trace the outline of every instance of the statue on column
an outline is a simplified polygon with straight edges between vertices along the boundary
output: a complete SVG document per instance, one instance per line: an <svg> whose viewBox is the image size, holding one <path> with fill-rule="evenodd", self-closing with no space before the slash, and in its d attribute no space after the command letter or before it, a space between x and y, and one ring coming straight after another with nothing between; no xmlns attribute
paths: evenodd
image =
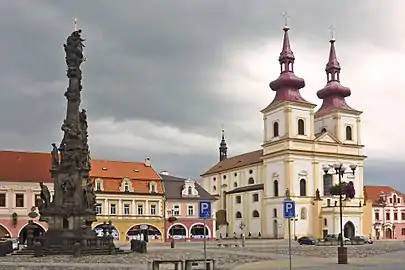
<svg viewBox="0 0 405 270"><path fill-rule="evenodd" d="M51 153L52 161L52 168L54 169L58 168L60 162L59 159L59 151L55 143L52 143L52 149Z"/></svg>
<svg viewBox="0 0 405 270"><path fill-rule="evenodd" d="M40 184L41 191L40 196L43 202L42 207L46 209L50 204L51 196L48 187L42 182L38 183Z"/></svg>

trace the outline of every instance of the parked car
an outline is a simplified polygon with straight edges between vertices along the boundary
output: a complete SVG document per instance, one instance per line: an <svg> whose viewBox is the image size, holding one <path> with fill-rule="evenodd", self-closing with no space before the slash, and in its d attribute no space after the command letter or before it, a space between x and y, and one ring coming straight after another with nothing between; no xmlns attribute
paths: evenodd
<svg viewBox="0 0 405 270"><path fill-rule="evenodd" d="M352 243L353 242L357 244L372 244L373 242L374 241L370 238L366 238L363 236L356 236L352 239Z"/></svg>
<svg viewBox="0 0 405 270"><path fill-rule="evenodd" d="M313 237L305 236L304 236L298 239L298 243L301 245L315 245L318 241L319 240Z"/></svg>
<svg viewBox="0 0 405 270"><path fill-rule="evenodd" d="M327 235L324 239L326 242L339 242L339 235L335 234L331 234ZM344 244L345 243L349 243L352 241L349 238L345 237L343 237Z"/></svg>

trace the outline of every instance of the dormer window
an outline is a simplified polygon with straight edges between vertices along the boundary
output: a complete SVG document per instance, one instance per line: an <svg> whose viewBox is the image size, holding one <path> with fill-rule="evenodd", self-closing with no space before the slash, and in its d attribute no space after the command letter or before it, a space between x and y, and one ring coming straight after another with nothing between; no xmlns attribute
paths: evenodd
<svg viewBox="0 0 405 270"><path fill-rule="evenodd" d="M129 183L126 182L124 185L124 190L125 192L129 192Z"/></svg>
<svg viewBox="0 0 405 270"><path fill-rule="evenodd" d="M127 178L124 178L121 183L120 190L122 192L133 192L133 189L131 179Z"/></svg>
<svg viewBox="0 0 405 270"><path fill-rule="evenodd" d="M155 194L153 193L157 193L157 187L155 182L151 182L149 188L150 193Z"/></svg>
<svg viewBox="0 0 405 270"><path fill-rule="evenodd" d="M188 195L192 195L192 188L190 185L188 188Z"/></svg>
<svg viewBox="0 0 405 270"><path fill-rule="evenodd" d="M195 180L189 179L184 181L184 184L182 188L182 197L198 197L199 195L197 188L196 190L196 185ZM214 192L216 189L216 185L213 185Z"/></svg>
<svg viewBox="0 0 405 270"><path fill-rule="evenodd" d="M102 179L99 178L95 180L95 191L103 191L103 183Z"/></svg>

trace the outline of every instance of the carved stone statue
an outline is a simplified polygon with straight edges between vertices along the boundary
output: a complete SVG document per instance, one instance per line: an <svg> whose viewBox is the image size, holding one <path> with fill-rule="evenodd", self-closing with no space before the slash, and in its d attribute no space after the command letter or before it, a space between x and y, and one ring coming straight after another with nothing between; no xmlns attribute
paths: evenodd
<svg viewBox="0 0 405 270"><path fill-rule="evenodd" d="M51 152L52 160L52 168L57 168L59 165L59 152L57 147L55 143L52 143L52 147L53 147Z"/></svg>
<svg viewBox="0 0 405 270"><path fill-rule="evenodd" d="M40 196L43 202L43 206L45 209L49 206L51 197L49 190L47 186L43 184L43 182L38 183L40 184L41 191Z"/></svg>
<svg viewBox="0 0 405 270"><path fill-rule="evenodd" d="M65 194L65 196L70 197L72 196L75 190L75 185L74 180L71 174L67 174L63 179L62 185L61 185L63 190Z"/></svg>
<svg viewBox="0 0 405 270"><path fill-rule="evenodd" d="M316 189L315 200L319 201L320 199L321 201L320 193L319 189Z"/></svg>
<svg viewBox="0 0 405 270"><path fill-rule="evenodd" d="M287 187L285 194L285 197L290 198L290 191Z"/></svg>
<svg viewBox="0 0 405 270"><path fill-rule="evenodd" d="M94 207L96 203L96 197L93 190L92 185L87 185L86 189L84 191L85 197L87 204L87 208L91 210L94 210Z"/></svg>

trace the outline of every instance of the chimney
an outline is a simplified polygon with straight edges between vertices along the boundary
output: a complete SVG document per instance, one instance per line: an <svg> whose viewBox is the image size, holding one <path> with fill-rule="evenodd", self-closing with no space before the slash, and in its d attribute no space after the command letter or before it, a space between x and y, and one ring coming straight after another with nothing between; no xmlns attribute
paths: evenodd
<svg viewBox="0 0 405 270"><path fill-rule="evenodd" d="M147 157L145 159L145 165L146 167L150 167L151 165L150 159L151 158Z"/></svg>
<svg viewBox="0 0 405 270"><path fill-rule="evenodd" d="M164 175L168 176L169 174L169 172L167 171L162 171L161 174Z"/></svg>

